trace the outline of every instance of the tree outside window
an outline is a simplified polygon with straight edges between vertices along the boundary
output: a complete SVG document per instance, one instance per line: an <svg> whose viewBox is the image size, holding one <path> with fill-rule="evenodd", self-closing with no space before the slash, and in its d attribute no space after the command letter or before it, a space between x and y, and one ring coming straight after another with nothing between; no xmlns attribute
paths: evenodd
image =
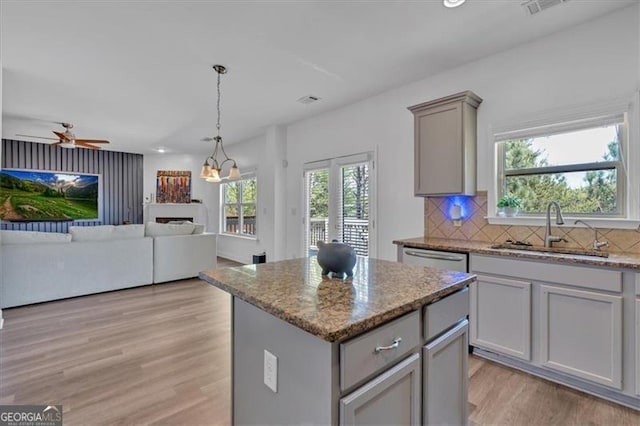
<svg viewBox="0 0 640 426"><path fill-rule="evenodd" d="M520 198L521 204L520 214L538 215L544 212L548 203L553 200L558 201L565 213L595 217L620 216L624 215L625 189L625 171L620 149L623 139L624 123L618 122L570 131L506 140L499 145L498 150L501 161L501 172L498 177L500 185L498 197L507 194Z"/></svg>
<svg viewBox="0 0 640 426"><path fill-rule="evenodd" d="M230 234L251 236L255 236L257 231L256 220L257 190L257 182L256 177L248 177L243 179L222 184L223 198L223 232Z"/></svg>

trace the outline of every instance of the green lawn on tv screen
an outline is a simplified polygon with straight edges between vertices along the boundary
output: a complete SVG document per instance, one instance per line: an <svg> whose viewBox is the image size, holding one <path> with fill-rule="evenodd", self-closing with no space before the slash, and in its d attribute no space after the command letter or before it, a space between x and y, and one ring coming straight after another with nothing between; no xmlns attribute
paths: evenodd
<svg viewBox="0 0 640 426"><path fill-rule="evenodd" d="M0 218L7 220L39 220L66 219L70 220L85 219L98 219L97 199L77 199L58 197L53 197L26 191L15 189L2 188L0 191Z"/></svg>

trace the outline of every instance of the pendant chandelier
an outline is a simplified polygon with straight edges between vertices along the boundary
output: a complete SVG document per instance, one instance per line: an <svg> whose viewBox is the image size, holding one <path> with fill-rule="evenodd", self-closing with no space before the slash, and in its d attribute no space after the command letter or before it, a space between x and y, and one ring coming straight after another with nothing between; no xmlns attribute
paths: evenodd
<svg viewBox="0 0 640 426"><path fill-rule="evenodd" d="M229 158L224 149L222 139L220 135L220 118L221 114L220 103L221 96L220 87L220 83L221 75L226 73L227 69L221 65L214 65L213 68L217 73L217 121L216 126L217 132L217 136L208 140L215 141L213 153L208 157L205 160L200 173L200 177L206 179L207 182L220 182L224 179L232 180L240 178L240 172L234 159ZM229 170L229 174L222 178L222 166L228 162L234 163ZM217 158L220 154L220 159Z"/></svg>

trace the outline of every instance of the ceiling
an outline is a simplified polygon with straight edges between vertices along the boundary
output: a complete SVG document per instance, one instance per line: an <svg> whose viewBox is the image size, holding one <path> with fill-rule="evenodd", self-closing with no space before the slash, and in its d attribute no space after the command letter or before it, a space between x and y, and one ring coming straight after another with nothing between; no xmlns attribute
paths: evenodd
<svg viewBox="0 0 640 426"><path fill-rule="evenodd" d="M637 2L637 0L573 0L530 17L516 0L470 0L457 9L446 9L440 0L421 1L301 2L270 1L224 2L203 1L127 2L97 1L4 1L0 2L3 81L3 137L16 139L15 133L52 136L51 130L62 128L54 122L71 121L78 138L104 138L113 141L108 150L148 153L161 146L174 153L206 153L212 145L199 140L215 133L216 75L211 66L218 63L226 66L230 72L222 77L222 135L226 143L238 142L260 134L270 125L289 123L327 111L532 40ZM308 106L295 100L310 93L323 99Z"/></svg>

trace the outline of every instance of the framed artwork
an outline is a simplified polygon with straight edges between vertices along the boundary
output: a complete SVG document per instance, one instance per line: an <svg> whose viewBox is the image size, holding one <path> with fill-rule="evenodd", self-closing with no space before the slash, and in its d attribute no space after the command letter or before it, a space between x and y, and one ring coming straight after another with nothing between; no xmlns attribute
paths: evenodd
<svg viewBox="0 0 640 426"><path fill-rule="evenodd" d="M190 203L191 199L191 171L159 171L157 172L156 195L156 203Z"/></svg>

